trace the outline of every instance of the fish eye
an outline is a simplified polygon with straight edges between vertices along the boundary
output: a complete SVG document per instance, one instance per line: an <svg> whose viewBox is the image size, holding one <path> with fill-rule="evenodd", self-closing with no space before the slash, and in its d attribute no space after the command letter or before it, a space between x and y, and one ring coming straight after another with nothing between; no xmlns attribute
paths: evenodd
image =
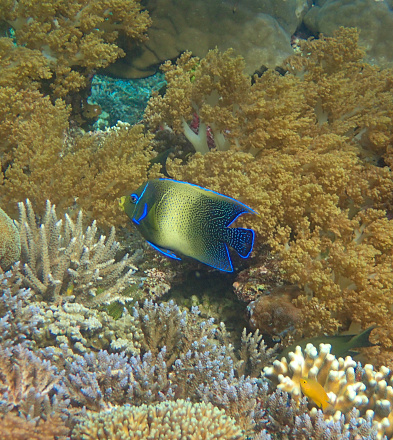
<svg viewBox="0 0 393 440"><path fill-rule="evenodd" d="M130 198L131 203L136 204L138 201L138 195L136 194L132 194L131 193Z"/></svg>

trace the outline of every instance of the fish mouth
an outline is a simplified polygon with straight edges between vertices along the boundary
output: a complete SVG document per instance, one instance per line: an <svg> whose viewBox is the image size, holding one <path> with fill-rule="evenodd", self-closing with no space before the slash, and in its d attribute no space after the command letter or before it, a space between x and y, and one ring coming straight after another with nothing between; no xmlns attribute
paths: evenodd
<svg viewBox="0 0 393 440"><path fill-rule="evenodd" d="M122 196L119 200L119 204L120 208L124 210L125 208L125 206L126 196Z"/></svg>

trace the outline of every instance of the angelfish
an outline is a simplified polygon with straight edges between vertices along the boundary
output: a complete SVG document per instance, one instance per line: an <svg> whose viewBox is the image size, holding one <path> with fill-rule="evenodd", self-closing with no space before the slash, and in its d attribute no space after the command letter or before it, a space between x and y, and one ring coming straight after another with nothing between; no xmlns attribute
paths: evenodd
<svg viewBox="0 0 393 440"><path fill-rule="evenodd" d="M221 194L190 183L163 178L150 180L141 186L133 193L120 199L120 205L149 244L158 251L171 258L180 259L180 254L193 258L205 264L222 271L233 272L233 267L228 247L234 248L242 258L247 258L252 251L255 233L250 229L229 227L241 215L246 213L257 214L254 210L239 201Z"/></svg>

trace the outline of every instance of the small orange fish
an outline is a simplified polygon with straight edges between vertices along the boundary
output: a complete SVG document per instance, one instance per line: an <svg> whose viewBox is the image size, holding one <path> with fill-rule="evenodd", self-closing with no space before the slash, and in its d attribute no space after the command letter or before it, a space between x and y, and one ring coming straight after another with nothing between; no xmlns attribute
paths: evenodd
<svg viewBox="0 0 393 440"><path fill-rule="evenodd" d="M328 408L329 404L329 398L326 392L323 387L319 382L314 379L308 378L301 378L300 381L300 386L303 394L313 401L314 401L316 405L324 411Z"/></svg>

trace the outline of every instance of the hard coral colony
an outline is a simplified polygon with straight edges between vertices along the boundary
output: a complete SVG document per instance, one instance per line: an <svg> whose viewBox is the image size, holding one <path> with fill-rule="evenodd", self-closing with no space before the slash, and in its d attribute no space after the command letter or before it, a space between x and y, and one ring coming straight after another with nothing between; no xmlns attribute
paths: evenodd
<svg viewBox="0 0 393 440"><path fill-rule="evenodd" d="M147 437L157 439L277 439L281 438L372 439L393 438L393 240L392 71L367 64L355 29L340 28L333 37L297 41L298 51L277 70L267 70L252 78L248 75L253 44L247 46L247 63L233 52L214 49L199 59L186 50L175 62L165 61L166 91L151 97L142 123L133 126L120 122L105 131L93 129L85 119L92 76L126 54L143 53L131 67L142 72L148 44L149 10L162 26L162 12L149 1L89 0L34 2L0 0L0 17L7 28L0 42L0 205L0 327L0 437L8 440L33 439L114 439ZM248 304L250 331L237 332L195 307L183 308L165 296L172 285L182 290L193 276L210 278L212 270L197 261L228 272L243 311ZM168 200L168 191L158 200L145 188L158 182L176 184L204 198L201 211L213 208L196 227L199 211L192 205L187 229L180 220L176 238L183 242L175 245L143 229L159 230L161 217L153 215L161 203L180 206L179 198ZM361 351L364 367L352 357L334 357L328 344L296 346L296 341L316 336L323 338L351 327L365 330L371 341ZM257 18L284 37L301 24L308 2L279 2L298 24L294 25L267 6ZM125 210L146 239L169 255L178 251L195 259L174 262L159 256L133 230L124 228L128 218L118 205L120 197L129 197L131 188L137 189L134 210ZM234 29L250 15L252 3L231 1ZM317 27L323 25L321 17L330 0L307 17ZM233 246L246 260L229 257L227 243ZM262 336L281 341L281 346L267 347ZM276 353L294 342L296 347L284 357ZM165 218L166 228L178 220L172 211ZM174 2L167 0L165 9L174 10ZM181 7L172 22L181 22ZM159 46L152 30L151 47Z"/></svg>

